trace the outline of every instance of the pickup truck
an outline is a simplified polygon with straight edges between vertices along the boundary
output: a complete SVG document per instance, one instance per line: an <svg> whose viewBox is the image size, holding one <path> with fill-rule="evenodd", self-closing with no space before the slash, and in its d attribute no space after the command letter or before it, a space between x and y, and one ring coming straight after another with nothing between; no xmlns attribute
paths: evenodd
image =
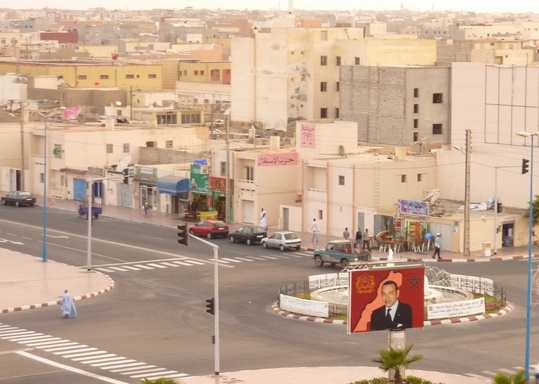
<svg viewBox="0 0 539 384"><path fill-rule="evenodd" d="M314 251L313 258L316 266L321 267L326 263L333 265L339 264L344 268L348 266L350 262L365 260L370 260L371 256L370 252L362 252L354 247L351 241L347 240L334 240L329 242L324 249L317 249Z"/></svg>

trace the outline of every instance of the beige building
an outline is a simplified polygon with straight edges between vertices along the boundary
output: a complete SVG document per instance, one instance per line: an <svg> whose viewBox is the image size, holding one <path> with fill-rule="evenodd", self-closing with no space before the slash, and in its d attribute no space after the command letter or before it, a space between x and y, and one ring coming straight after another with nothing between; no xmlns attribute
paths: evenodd
<svg viewBox="0 0 539 384"><path fill-rule="evenodd" d="M362 65L373 66L396 65L434 65L436 61L436 42L428 40L374 39L364 39L362 28L272 28L267 32L259 32L252 38L233 38L232 43L232 72L233 78L231 90L232 100L232 120L254 123L266 129L287 130L297 120L335 119L340 117L339 107L339 70L341 65Z"/></svg>

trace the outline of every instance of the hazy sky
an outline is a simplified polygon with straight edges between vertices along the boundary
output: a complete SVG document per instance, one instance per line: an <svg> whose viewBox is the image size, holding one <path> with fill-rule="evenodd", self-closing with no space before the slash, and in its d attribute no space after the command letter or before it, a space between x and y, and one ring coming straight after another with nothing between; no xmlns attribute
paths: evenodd
<svg viewBox="0 0 539 384"><path fill-rule="evenodd" d="M539 13L539 0L516 0L512 1L494 0L454 0L450 1L432 0L362 0L294 0L294 8L312 10L393 10L398 9L402 5L408 9L417 11L436 10L462 10L480 12L505 12L524 13L528 12ZM8 3L6 0L0 7L6 7L18 9L39 8L82 9L100 7L108 9L126 9L130 10L160 8L167 9L181 9L187 6L192 6L196 8L208 8L215 9L219 8L238 9L276 9L287 10L289 1L285 0L180 0L90 0L70 2L63 0L19 0Z"/></svg>

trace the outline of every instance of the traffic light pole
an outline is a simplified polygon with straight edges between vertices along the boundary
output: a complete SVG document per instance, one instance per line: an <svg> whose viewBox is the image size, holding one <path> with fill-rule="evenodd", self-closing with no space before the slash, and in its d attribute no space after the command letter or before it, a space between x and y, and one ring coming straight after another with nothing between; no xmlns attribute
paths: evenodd
<svg viewBox="0 0 539 384"><path fill-rule="evenodd" d="M220 372L220 347L219 324L219 285L218 262L219 261L218 254L219 246L216 245L210 242L192 235L187 232L186 236L190 237L207 245L213 248L214 258L214 336L215 340L214 347L214 372L217 377Z"/></svg>

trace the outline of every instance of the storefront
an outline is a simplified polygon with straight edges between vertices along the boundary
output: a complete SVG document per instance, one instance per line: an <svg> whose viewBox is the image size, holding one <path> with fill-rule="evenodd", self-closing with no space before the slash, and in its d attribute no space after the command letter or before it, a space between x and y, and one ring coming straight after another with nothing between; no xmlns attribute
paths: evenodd
<svg viewBox="0 0 539 384"><path fill-rule="evenodd" d="M189 187L190 193L190 199L193 211L200 212L204 212L208 211L212 208L212 196L209 190L209 174L208 166L205 160L198 160L190 165L190 183Z"/></svg>
<svg viewBox="0 0 539 384"><path fill-rule="evenodd" d="M161 197L162 210L166 213L179 214L184 214L188 211L189 195L189 178L174 176L167 176L161 177L157 180L157 189L162 196Z"/></svg>
<svg viewBox="0 0 539 384"><path fill-rule="evenodd" d="M227 194L226 185L226 178L210 177L209 180L209 191L211 192L212 206L214 210L218 212L218 217L223 220L226 218L226 192ZM230 196L229 203L230 203L229 210L229 221L234 222L233 195L234 190L233 185L234 185L233 180L229 180L229 192Z"/></svg>
<svg viewBox="0 0 539 384"><path fill-rule="evenodd" d="M140 207L147 201L154 210L158 205L158 192L156 184L157 184L157 171L155 168L140 166L135 167L134 179L133 179L136 184L137 196L135 197L136 203L135 208Z"/></svg>

